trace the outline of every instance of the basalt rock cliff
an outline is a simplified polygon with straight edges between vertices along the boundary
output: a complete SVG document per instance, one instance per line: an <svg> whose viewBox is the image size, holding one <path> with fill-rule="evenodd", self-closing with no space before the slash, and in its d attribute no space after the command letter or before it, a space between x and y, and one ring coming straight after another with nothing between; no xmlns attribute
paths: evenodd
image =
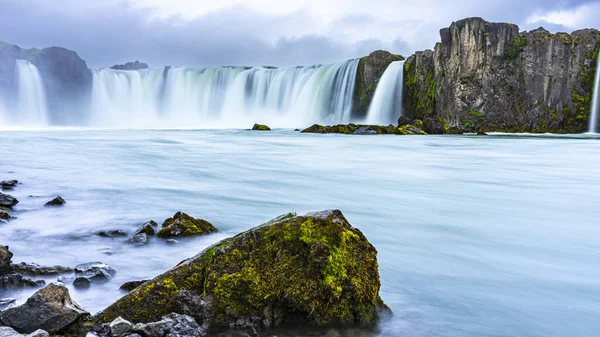
<svg viewBox="0 0 600 337"><path fill-rule="evenodd" d="M467 131L547 132L568 133L586 131L588 123L600 40L600 31L593 29L579 30L570 34L560 33L552 34L542 28L527 32L520 32L518 26L507 23L492 23L479 18L470 18L455 22L440 31L441 40L434 49L415 53L406 60L404 72L404 115L409 118L424 120L431 118L440 119L450 127L457 127Z"/></svg>

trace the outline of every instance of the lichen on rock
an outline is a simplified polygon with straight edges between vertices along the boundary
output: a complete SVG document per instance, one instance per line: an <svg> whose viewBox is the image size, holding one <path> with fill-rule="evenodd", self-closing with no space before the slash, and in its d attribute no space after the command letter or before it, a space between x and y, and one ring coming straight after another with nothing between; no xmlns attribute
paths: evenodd
<svg viewBox="0 0 600 337"><path fill-rule="evenodd" d="M172 217L165 220L162 225L162 229L156 235L161 238L182 237L186 237L210 234L219 231L210 223L203 219L196 219L181 211L178 212Z"/></svg>
<svg viewBox="0 0 600 337"><path fill-rule="evenodd" d="M162 316L178 310L178 295L183 292L200 298L204 305L194 307L193 316L201 319L203 326L212 327L246 325L268 328L292 322L317 326L335 325L372 327L378 322L381 310L389 310L378 295L380 286L376 250L359 230L351 226L338 209L299 216L288 214L211 246L199 254L152 280L141 285L96 316L96 322L108 322L120 316L133 322L147 322L157 320Z"/></svg>

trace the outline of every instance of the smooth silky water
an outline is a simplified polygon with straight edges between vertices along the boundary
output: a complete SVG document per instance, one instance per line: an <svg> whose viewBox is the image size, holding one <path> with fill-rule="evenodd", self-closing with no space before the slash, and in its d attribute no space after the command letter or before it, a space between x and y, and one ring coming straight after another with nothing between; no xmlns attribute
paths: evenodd
<svg viewBox="0 0 600 337"><path fill-rule="evenodd" d="M116 278L106 283L94 283L88 291L69 288L75 300L90 312L98 312L124 294L117 289L123 282L154 277L213 243L264 222L290 210L300 213L339 207L351 223L362 231L378 250L382 286L381 296L394 312L392 320L382 323L380 336L521 336L595 336L600 328L600 218L598 169L600 165L600 138L568 137L466 136L358 136L301 134L287 130L256 132L242 130L194 131L124 130L120 131L66 130L0 132L0 179L19 179L24 183L11 193L19 199L15 221L0 224L0 238L15 253L14 262L69 265L98 260L109 264L117 270ZM125 244L123 239L105 239L95 235L99 230L120 229L130 232L146 220L161 221L179 210L212 221L222 232L169 245L154 237L149 246L135 247ZM68 204L61 208L43 208L43 204L56 195L64 196ZM18 297L22 303L34 289L3 292L0 297Z"/></svg>

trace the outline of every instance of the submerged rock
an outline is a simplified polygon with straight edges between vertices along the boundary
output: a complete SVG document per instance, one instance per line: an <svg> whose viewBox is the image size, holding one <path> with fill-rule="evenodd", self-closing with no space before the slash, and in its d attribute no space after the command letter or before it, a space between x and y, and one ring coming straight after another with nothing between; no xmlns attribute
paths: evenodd
<svg viewBox="0 0 600 337"><path fill-rule="evenodd" d="M76 288L89 288L91 284L91 280L89 278L83 277L77 277L73 282L73 286Z"/></svg>
<svg viewBox="0 0 600 337"><path fill-rule="evenodd" d="M0 324L6 326L13 328L19 332L24 333L31 333L38 329L42 329L52 334L59 333L73 323L90 315L70 298L68 290L64 285L52 283L37 292L33 295L22 305L4 310L0 314Z"/></svg>
<svg viewBox="0 0 600 337"><path fill-rule="evenodd" d="M90 279L94 279L107 280L112 278L117 273L114 269L108 265L101 262L90 262L88 263L80 264L76 266L74 270L78 276L83 277Z"/></svg>
<svg viewBox="0 0 600 337"><path fill-rule="evenodd" d="M195 317L205 327L274 327L290 323L324 326L330 325L371 327L379 321L380 311L390 311L378 295L380 286L376 250L359 230L351 226L339 210L331 210L300 216L289 214L220 242L214 245L163 274L141 285L96 316L96 323L108 322L120 316L134 322L145 322L157 320L169 313L181 310L182 296L188 298L190 303L202 301L202 305L186 305L189 315Z"/></svg>
<svg viewBox="0 0 600 337"><path fill-rule="evenodd" d="M183 212L177 212L173 217L165 220L162 225L163 228L156 235L161 238L182 237L205 235L219 231L213 225L204 219L195 219Z"/></svg>
<svg viewBox="0 0 600 337"><path fill-rule="evenodd" d="M10 195L6 194L0 192L0 206L5 207L9 209L13 209L11 208L19 203L19 202L16 198Z"/></svg>
<svg viewBox="0 0 600 337"><path fill-rule="evenodd" d="M37 276L54 275L62 274L72 272L73 268L62 266L44 266L34 263L27 263L23 262L18 264L13 264L12 267L15 271L20 273Z"/></svg>
<svg viewBox="0 0 600 337"><path fill-rule="evenodd" d="M139 226L137 230L134 232L134 236L138 234L144 233L149 236L152 236L156 234L156 230L158 226L158 225L155 221L151 220Z"/></svg>
<svg viewBox="0 0 600 337"><path fill-rule="evenodd" d="M140 245L144 245L149 243L148 235L145 233L139 233L141 234L137 234L127 240L126 242L130 244Z"/></svg>
<svg viewBox="0 0 600 337"><path fill-rule="evenodd" d="M269 131L271 130L267 125L261 124L254 124L252 130L259 131Z"/></svg>
<svg viewBox="0 0 600 337"><path fill-rule="evenodd" d="M61 206L65 204L66 202L62 197L58 196L53 199L45 204L45 206Z"/></svg>
<svg viewBox="0 0 600 337"><path fill-rule="evenodd" d="M143 280L139 281L130 281L123 284L119 289L122 290L129 292L136 288L142 284L148 281L149 280Z"/></svg>
<svg viewBox="0 0 600 337"><path fill-rule="evenodd" d="M129 235L125 232L121 230L110 230L106 231L102 231L98 232L98 236L107 238L124 237L128 236Z"/></svg>

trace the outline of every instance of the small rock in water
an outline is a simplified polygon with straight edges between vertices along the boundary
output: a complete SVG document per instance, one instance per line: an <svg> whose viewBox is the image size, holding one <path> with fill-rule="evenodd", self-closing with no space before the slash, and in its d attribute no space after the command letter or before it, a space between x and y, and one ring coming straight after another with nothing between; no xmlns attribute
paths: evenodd
<svg viewBox="0 0 600 337"><path fill-rule="evenodd" d="M10 195L6 194L0 192L0 206L4 207L8 209L13 209L11 208L19 203L19 202L16 198Z"/></svg>
<svg viewBox="0 0 600 337"><path fill-rule="evenodd" d="M122 290L129 292L136 288L140 285L148 281L149 280L143 280L139 281L130 281L123 284L119 289Z"/></svg>
<svg viewBox="0 0 600 337"><path fill-rule="evenodd" d="M129 235L125 232L121 230L110 230L108 231L100 231L98 234L98 236L103 237L110 238L121 237L125 237Z"/></svg>
<svg viewBox="0 0 600 337"><path fill-rule="evenodd" d="M130 322L126 320L121 317L118 317L110 323L111 335L115 337L121 337L127 335L132 332L133 328L133 324Z"/></svg>
<svg viewBox="0 0 600 337"><path fill-rule="evenodd" d="M369 126L361 126L352 133L355 135L373 135L378 133Z"/></svg>
<svg viewBox="0 0 600 337"><path fill-rule="evenodd" d="M0 311L3 310L10 305L15 303L16 301L16 299L10 298L0 298ZM1 337L1 333L0 335Z"/></svg>
<svg viewBox="0 0 600 337"><path fill-rule="evenodd" d="M143 245L148 243L149 241L148 237L146 233L140 233L127 240L127 243L138 245L138 246Z"/></svg>
<svg viewBox="0 0 600 337"><path fill-rule="evenodd" d="M74 271L71 267L57 266L42 266L35 263L27 263L23 262L21 263L12 265L13 269L17 272L25 274L38 276L45 275L54 275L61 274Z"/></svg>
<svg viewBox="0 0 600 337"><path fill-rule="evenodd" d="M90 279L89 279L85 277L78 277L74 280L73 285L76 288L89 288L91 283Z"/></svg>
<svg viewBox="0 0 600 337"><path fill-rule="evenodd" d="M57 197L46 203L45 206L61 206L65 204L66 202L62 197L58 196Z"/></svg>
<svg viewBox="0 0 600 337"><path fill-rule="evenodd" d="M3 325L11 327L22 333L31 333L39 329L42 329L50 333L54 334L79 319L90 314L80 308L70 297L68 290L64 285L52 283L34 294L22 305L4 310L0 314L0 320Z"/></svg>
<svg viewBox="0 0 600 337"><path fill-rule="evenodd" d="M8 213L0 211L0 220L8 220L10 219L10 215Z"/></svg>
<svg viewBox="0 0 600 337"><path fill-rule="evenodd" d="M103 279L107 280L112 278L117 273L114 269L108 265L101 262L91 262L87 263L81 264L75 267L75 271L78 276L84 277L90 279Z"/></svg>
<svg viewBox="0 0 600 337"><path fill-rule="evenodd" d="M144 233L148 235L149 236L155 235L158 225L155 221L151 220L143 224L134 232L134 236L138 234Z"/></svg>
<svg viewBox="0 0 600 337"><path fill-rule="evenodd" d="M180 241L178 241L174 239L170 239L166 240L166 243L169 244L176 244Z"/></svg>
<svg viewBox="0 0 600 337"><path fill-rule="evenodd" d="M254 125L252 129L252 130L257 131L269 131L271 130L268 126L263 124L257 124L259 123L255 124Z"/></svg>
<svg viewBox="0 0 600 337"><path fill-rule="evenodd" d="M157 233L158 237L167 239L174 237L185 237L205 235L218 231L212 224L205 220L201 219L196 219L181 211L176 213L173 217L165 220L162 225L163 228Z"/></svg>
<svg viewBox="0 0 600 337"><path fill-rule="evenodd" d="M11 190L15 188L13 187L16 187L18 183L18 180L9 180L5 181L0 181L0 187L4 190Z"/></svg>
<svg viewBox="0 0 600 337"><path fill-rule="evenodd" d="M26 336L27 337L48 337L50 336L49 333L44 330L40 329L39 329Z"/></svg>

